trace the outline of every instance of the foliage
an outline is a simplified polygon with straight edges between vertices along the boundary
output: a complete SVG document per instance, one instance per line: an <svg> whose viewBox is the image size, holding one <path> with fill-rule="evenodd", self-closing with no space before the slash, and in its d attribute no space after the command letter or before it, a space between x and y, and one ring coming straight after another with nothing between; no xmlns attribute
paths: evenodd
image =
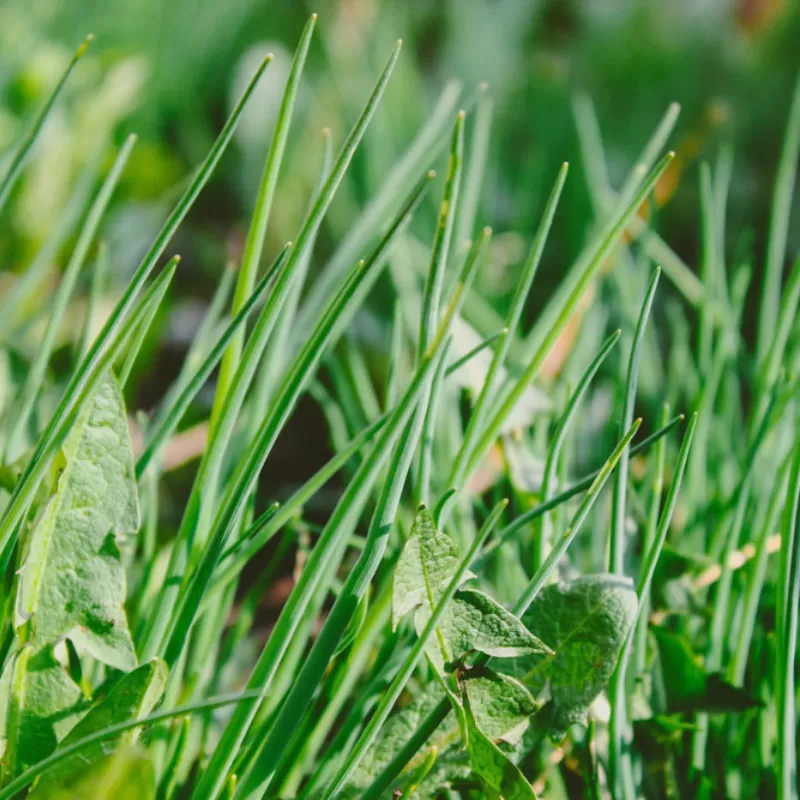
<svg viewBox="0 0 800 800"><path fill-rule="evenodd" d="M73 83L93 61L87 38L1 163L0 202L8 251L0 328L0 797L378 798L589 796L699 796L703 793L792 796L796 779L796 687L800 489L797 390L799 270L790 227L800 139L800 83L789 106L758 292L750 291L755 263L752 247L730 248L726 209L735 171L730 146L700 167L697 269L655 214L688 166L685 153L661 155L679 116L673 103L621 180L607 161L595 109L585 96L574 107L588 218L573 249L549 243L566 213L567 164L539 173L524 206L537 221L527 254L506 255L510 239L478 224L491 193L493 92L483 85L463 98L452 84L416 131L405 118L396 130L408 143L390 169L375 151L396 155L384 109L398 115L392 75L406 69L398 40L370 91L359 78L335 103L352 127L311 143L301 131L318 27L312 15L282 82L273 79L275 57L260 58L224 125L179 195L157 185L150 210L164 224L136 226L121 240L113 214L130 214L136 139L127 137L107 164L76 147L81 135L107 145L139 84L133 76L119 105L75 125L71 196L52 178L59 222L17 230L45 156L58 155L48 127L74 101ZM183 224L227 165L222 156L233 142L256 180L249 232L229 257L202 323L192 329L182 365L143 402L184 273L176 256L158 268L172 241L202 250ZM256 154L238 133L260 91L281 84L267 149ZM298 452L305 468L297 481L276 467L283 448ZM119 292L112 286L137 248L144 254ZM560 263L554 292L538 273L556 254ZM305 438L329 441L320 464L304 449ZM746 323L751 294L759 298L756 331ZM64 259L55 288L51 268ZM227 257L212 244L209 261Z"/></svg>

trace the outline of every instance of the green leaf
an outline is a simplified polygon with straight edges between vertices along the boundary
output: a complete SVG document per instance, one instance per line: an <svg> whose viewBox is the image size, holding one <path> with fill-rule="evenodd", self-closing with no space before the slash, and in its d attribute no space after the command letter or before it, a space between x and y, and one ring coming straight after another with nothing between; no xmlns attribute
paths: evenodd
<svg viewBox="0 0 800 800"><path fill-rule="evenodd" d="M656 628L655 633L666 693L668 710L672 713L684 711L714 712L740 711L762 705L760 701L745 691L730 684L718 673L706 673L693 653L689 643L684 637Z"/></svg>
<svg viewBox="0 0 800 800"><path fill-rule="evenodd" d="M37 650L28 645L8 661L0 681L0 751L3 755L3 765L9 774L15 774L43 759L55 749L58 743L76 723L85 709L81 691L54 656L50 646Z"/></svg>
<svg viewBox="0 0 800 800"><path fill-rule="evenodd" d="M126 747L103 760L88 772L84 772L81 779L75 785L64 787L57 784L48 787L46 795L41 794L35 789L30 797L48 798L48 800L154 800L156 795L155 774L152 760L146 751L136 747Z"/></svg>
<svg viewBox="0 0 800 800"><path fill-rule="evenodd" d="M420 507L415 518L411 534L401 554L394 572L392 606L393 628L396 629L403 616L422 605L429 607L437 602L456 570L459 560L459 548L454 539L445 533L437 531L432 516L425 507ZM469 570L465 575L465 580L475 576Z"/></svg>
<svg viewBox="0 0 800 800"><path fill-rule="evenodd" d="M512 744L517 742L529 726L531 716L538 710L539 706L526 688L513 678L495 672L483 666L468 674L462 685L466 692L475 721L484 734L494 741L501 739Z"/></svg>
<svg viewBox="0 0 800 800"><path fill-rule="evenodd" d="M68 734L59 746L67 746L92 734L116 724L145 717L151 713L162 697L167 685L168 671L164 662L159 659L153 659L123 677L111 690L106 698L92 709ZM99 763L118 749L121 743L134 743L141 729L134 728L114 738L93 744L77 754L61 762L42 776L30 796L43 799L52 796L56 789L79 783L86 773L87 768Z"/></svg>
<svg viewBox="0 0 800 800"><path fill-rule="evenodd" d="M523 623L506 609L484 593L474 590L462 590L457 593L445 612L440 627L450 661L460 663L468 653L476 651L492 657L505 658L552 654L552 650L528 630ZM423 630L431 613L430 608L423 606L418 609L415 616L415 623L418 633ZM426 652L434 665L441 670L445 667L436 642L431 642Z"/></svg>
<svg viewBox="0 0 800 800"><path fill-rule="evenodd" d="M78 648L110 666L127 671L137 664L123 606L125 595L125 572L120 551L121 537L138 529L139 513L130 436L122 395L116 379L110 374L104 378L93 397L82 410L59 455L57 487L29 538L26 556L20 572L15 626L37 647L69 637Z"/></svg>
<svg viewBox="0 0 800 800"><path fill-rule="evenodd" d="M609 575L595 575L582 577L567 584L553 584L544 588L523 617L525 624L542 636L555 648L555 655L524 664L528 673L522 681L537 694L547 693L552 702L548 724L554 734L563 733L573 723L585 723L588 708L606 685L614 669L621 650L636 615L637 599L631 580Z"/></svg>
<svg viewBox="0 0 800 800"><path fill-rule="evenodd" d="M491 797L500 797L504 800L535 800L536 794L516 764L485 734L481 731L468 706L467 711L468 741L468 750L472 768L485 784Z"/></svg>

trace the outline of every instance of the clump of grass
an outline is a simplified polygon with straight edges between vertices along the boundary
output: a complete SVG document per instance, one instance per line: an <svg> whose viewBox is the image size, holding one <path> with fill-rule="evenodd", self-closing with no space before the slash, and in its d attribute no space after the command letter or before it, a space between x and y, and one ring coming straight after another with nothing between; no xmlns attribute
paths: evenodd
<svg viewBox="0 0 800 800"><path fill-rule="evenodd" d="M491 104L484 86L462 111L434 115L310 286L316 236L401 56L398 42L335 158L325 136L319 180L302 226L258 277L296 95L316 23L313 15L302 35L285 90L239 270L225 275L178 379L142 424L144 443L134 454L122 392L176 273L177 255L157 271L172 238L219 162L256 84L270 77L266 58L96 337L83 323L65 383L48 376L56 333L77 295L102 219L135 141L126 140L88 209L59 287L47 302L48 323L2 411L2 589L1 797L110 796L120 784L143 797L410 797L663 796L794 793L800 464L795 402L800 259L783 282L792 187L800 142L800 88L794 100L776 186L753 370L741 328L752 263L729 263L722 244L731 155L701 169L701 280L653 231L642 212L673 158L660 155L676 121L678 106L670 106L618 193L608 184L600 132L586 97L574 106L596 214L594 232L529 331L521 323L567 177L567 165L558 170L502 324L465 347L463 330L489 315L473 282L486 265L492 231L477 225L477 201L487 160ZM279 505L257 480L303 395L319 401L330 424L333 458ZM207 438L176 533L163 536L159 504L167 450L191 404L218 366ZM383 386L372 372L351 324L386 269L395 304ZM265 642L259 634L258 605L289 551L297 554L291 587ZM84 49L82 45L43 111L13 152L0 186L0 207L9 200L47 113ZM426 213L441 152L450 148L430 243L415 237L412 219ZM321 529L311 525L308 504L338 474L342 487ZM97 303L109 254L98 245L87 308ZM4 347L26 342L26 321L5 315ZM672 286L671 312L658 318L661 268L651 263L656 253ZM615 403L607 418L594 419L589 401L606 393ZM264 564L265 546L279 536L277 555ZM541 375L556 347L561 363ZM600 344L612 319L621 326Z"/></svg>

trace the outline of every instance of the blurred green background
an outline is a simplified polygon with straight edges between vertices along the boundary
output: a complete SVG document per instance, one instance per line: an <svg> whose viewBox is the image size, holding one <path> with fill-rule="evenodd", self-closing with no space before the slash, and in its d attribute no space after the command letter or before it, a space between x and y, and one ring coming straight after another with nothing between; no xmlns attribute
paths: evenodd
<svg viewBox="0 0 800 800"><path fill-rule="evenodd" d="M148 408L174 373L226 262L239 253L293 49L310 11L320 15L269 229L268 258L296 232L318 174L324 126L330 128L335 148L342 143L395 39L404 38L403 54L378 114L325 223L313 260L318 269L380 185L453 81L461 82L460 104L469 105L480 82L487 81L494 104L490 155L477 218L495 229L491 276L481 287L490 303L502 308L561 161L573 166L540 273L543 288L556 283L592 229L594 218L578 146L573 101L579 92L593 99L613 185L618 187L670 101L683 108L672 144L678 154L657 220L659 231L693 269L699 254L698 159L715 160L721 143L733 143L735 158L727 227L727 251L748 253L758 282L772 186L794 80L800 68L800 6L788 0L329 0L313 4L286 0L0 0L0 153L19 137L79 42L91 31L96 38L71 81L0 226L0 246L6 270L21 270L57 227L71 195L106 169L125 135L134 130L140 137L105 226L115 286L131 272L193 167L202 159L237 95L265 52L276 55L223 163L170 249L183 257L168 319L163 320L150 365L140 359L141 380L133 384L138 407ZM423 241L428 239L434 214L419 214L414 223ZM799 249L800 224L790 226L789 253ZM69 234L58 247L68 253Z"/></svg>

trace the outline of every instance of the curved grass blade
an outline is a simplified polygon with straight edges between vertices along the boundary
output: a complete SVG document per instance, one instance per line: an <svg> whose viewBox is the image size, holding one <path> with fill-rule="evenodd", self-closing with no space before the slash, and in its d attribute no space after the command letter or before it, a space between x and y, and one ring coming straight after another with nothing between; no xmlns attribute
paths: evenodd
<svg viewBox="0 0 800 800"><path fill-rule="evenodd" d="M660 269L656 268L645 296L635 330L629 361L620 422L620 434L632 424L638 382L639 364L646 325L653 303L660 275ZM627 453L623 453L615 476L610 533L610 571L618 576L624 574L625 528L625 498L627 487L629 462Z"/></svg>
<svg viewBox="0 0 800 800"><path fill-rule="evenodd" d="M0 800L10 800L15 797L38 777L46 773L53 767L93 746L113 739L125 732L175 718L247 702L256 698L257 693L253 691L220 695L196 702L153 713L148 716L119 723L98 731L55 751L47 757L28 769L0 790Z"/></svg>
<svg viewBox="0 0 800 800"><path fill-rule="evenodd" d="M106 284L108 273L109 262L107 241L103 239L98 242L97 253L92 274L83 328L77 350L78 360L83 360L90 347L92 339L92 323L95 312Z"/></svg>
<svg viewBox="0 0 800 800"><path fill-rule="evenodd" d="M551 500L556 479L561 450L570 424L574 418L580 403L600 367L621 336L621 330L616 330L605 342L598 353L586 369L569 401L554 433L549 447L542 479L541 497L543 502ZM540 524L534 528L533 540L534 544L534 572L539 569L549 553L550 548L551 530L547 516L542 516Z"/></svg>

